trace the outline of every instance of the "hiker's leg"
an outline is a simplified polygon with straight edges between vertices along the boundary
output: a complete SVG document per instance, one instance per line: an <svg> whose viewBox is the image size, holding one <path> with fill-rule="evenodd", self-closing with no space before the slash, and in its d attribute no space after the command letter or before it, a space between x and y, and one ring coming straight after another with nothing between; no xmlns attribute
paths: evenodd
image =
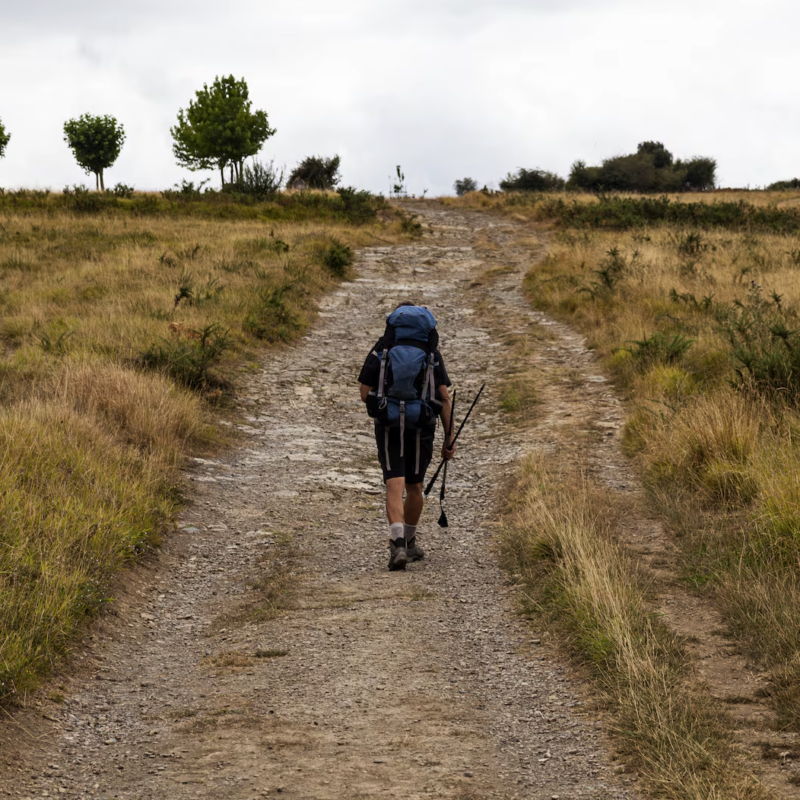
<svg viewBox="0 0 800 800"><path fill-rule="evenodd" d="M404 511L403 520L407 526L417 526L423 509L423 483L417 483L415 484L405 484L406 496L404 504Z"/></svg>
<svg viewBox="0 0 800 800"><path fill-rule="evenodd" d="M404 511L403 494L405 486L405 477L387 478L386 485L386 509L388 521L392 525L398 523L402 525L404 521Z"/></svg>

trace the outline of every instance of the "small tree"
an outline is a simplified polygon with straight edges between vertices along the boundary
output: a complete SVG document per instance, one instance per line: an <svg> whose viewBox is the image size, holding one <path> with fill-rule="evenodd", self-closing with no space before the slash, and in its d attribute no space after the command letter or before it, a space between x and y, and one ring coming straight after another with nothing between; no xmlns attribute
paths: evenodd
<svg viewBox="0 0 800 800"><path fill-rule="evenodd" d="M301 185L311 189L330 190L334 189L341 180L339 173L340 157L337 155L331 158L324 158L320 156L311 156L304 159L294 168L289 177L287 184L288 188L295 188Z"/></svg>
<svg viewBox="0 0 800 800"><path fill-rule="evenodd" d="M1 119L0 121L0 158L4 157L6 148L10 140L11 136L6 130Z"/></svg>
<svg viewBox="0 0 800 800"><path fill-rule="evenodd" d="M691 191L708 191L714 189L716 181L716 173L717 163L714 158L697 156L683 162L679 165L685 170L685 187Z"/></svg>
<svg viewBox="0 0 800 800"><path fill-rule="evenodd" d="M211 87L205 83L202 90L196 92L196 99L190 102L187 110L179 109L178 123L170 129L174 141L173 152L179 164L193 170L219 168L223 186L225 182L225 167L230 168L230 182L240 182L243 176L244 160L258 153L266 140L277 132L269 126L267 113L262 110L253 111L248 88L244 79L238 81L232 75L222 78L216 77Z"/></svg>
<svg viewBox="0 0 800 800"><path fill-rule="evenodd" d="M79 166L85 170L87 174L94 174L96 179L96 189L104 191L104 170L111 167L119 155L126 136L123 127L112 115L98 116L85 114L78 118L67 121L64 125L64 139L72 151Z"/></svg>
<svg viewBox="0 0 800 800"><path fill-rule="evenodd" d="M454 189L459 197L471 192L477 191L478 185L476 180L472 178L467 177L462 179L457 179L454 184Z"/></svg>

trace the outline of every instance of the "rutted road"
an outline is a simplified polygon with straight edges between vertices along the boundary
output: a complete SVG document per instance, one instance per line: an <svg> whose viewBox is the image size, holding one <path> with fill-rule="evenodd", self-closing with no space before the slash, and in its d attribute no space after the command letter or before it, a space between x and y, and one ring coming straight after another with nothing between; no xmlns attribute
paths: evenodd
<svg viewBox="0 0 800 800"><path fill-rule="evenodd" d="M319 322L302 344L268 356L243 397L247 416L243 444L217 460L200 461L188 472L191 500L155 568L141 570L76 676L65 687L66 702L44 707L50 728L35 742L20 732L21 761L7 754L0 785L10 795L148 799L289 797L294 798L624 798L630 793L608 759L598 721L586 712L580 695L541 634L516 615L513 594L491 548L502 486L525 449L537 446L536 432L513 429L499 407L498 382L511 365L510 337L542 338L543 315L528 310L519 290L531 251L503 250L513 223L430 204L419 205L426 231L419 243L361 251L356 278L322 301ZM461 401L459 412L484 380L488 388L468 428L449 485L449 530L437 529L438 505L430 500L419 536L428 557L402 573L387 572L387 536L374 443L355 382L362 361L383 326L383 315L405 298L431 307L440 323L443 353ZM254 580L275 569L295 587L287 608L275 617L257 611ZM557 345L573 352L577 366L592 367L578 337Z"/></svg>

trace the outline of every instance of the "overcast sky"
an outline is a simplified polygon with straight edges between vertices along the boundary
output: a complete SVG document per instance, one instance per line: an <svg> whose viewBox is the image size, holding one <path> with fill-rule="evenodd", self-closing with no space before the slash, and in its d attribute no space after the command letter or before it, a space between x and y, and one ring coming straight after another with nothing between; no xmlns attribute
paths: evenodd
<svg viewBox="0 0 800 800"><path fill-rule="evenodd" d="M83 113L113 114L125 125L127 140L119 160L106 179L107 186L119 181L144 189L161 189L193 175L175 165L169 128L203 83L228 73L247 80L255 107L265 109L277 134L264 145L263 157L291 167L306 154L341 155L344 183L386 193L395 164L402 164L410 192L451 193L454 179L469 176L494 186L510 169L540 167L566 175L575 158L594 163L605 157L633 151L642 139L661 139L676 156L716 156L722 186L754 186L800 175L800 105L798 97L800 5L788 0L507 0L261 0L133 0L0 0L0 117L13 138L0 165L0 186L53 187L90 181L75 164L62 136L63 121Z"/></svg>

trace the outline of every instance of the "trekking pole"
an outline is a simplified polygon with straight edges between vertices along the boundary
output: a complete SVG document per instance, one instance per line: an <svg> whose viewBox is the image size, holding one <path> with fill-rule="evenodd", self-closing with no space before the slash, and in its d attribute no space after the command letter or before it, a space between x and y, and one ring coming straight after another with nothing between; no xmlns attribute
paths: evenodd
<svg viewBox="0 0 800 800"><path fill-rule="evenodd" d="M455 437L451 443L451 448L457 441L461 433L485 387L485 382L476 395L464 419L460 425ZM427 497L432 489L439 474L446 462L444 458L443 458L433 476L424 491L424 496Z"/></svg>
<svg viewBox="0 0 800 800"><path fill-rule="evenodd" d="M444 528L448 528L448 521L443 506L445 494L447 473L448 469L448 462L446 461L444 466L444 470L440 490L440 516L438 521L438 525ZM455 415L455 407L457 390L454 390L451 405L451 416L448 437L448 442L452 439Z"/></svg>

